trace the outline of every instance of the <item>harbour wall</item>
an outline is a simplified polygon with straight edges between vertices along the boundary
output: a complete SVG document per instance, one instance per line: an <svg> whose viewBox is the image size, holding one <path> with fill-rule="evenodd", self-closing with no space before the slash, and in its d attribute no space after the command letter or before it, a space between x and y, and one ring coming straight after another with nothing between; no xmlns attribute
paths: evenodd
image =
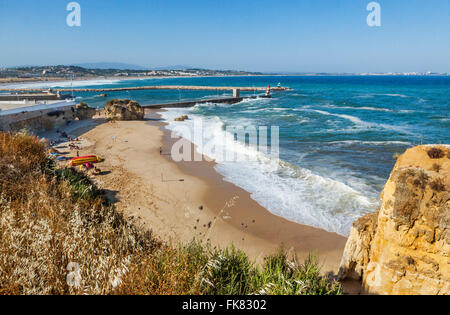
<svg viewBox="0 0 450 315"><path fill-rule="evenodd" d="M242 101L245 99L268 98L268 96L261 96L239 97L225 98L207 99L188 101L177 102L169 103L158 104L144 105L141 107L149 109L174 108L187 108L195 106L197 104L213 103L217 103L234 104Z"/></svg>

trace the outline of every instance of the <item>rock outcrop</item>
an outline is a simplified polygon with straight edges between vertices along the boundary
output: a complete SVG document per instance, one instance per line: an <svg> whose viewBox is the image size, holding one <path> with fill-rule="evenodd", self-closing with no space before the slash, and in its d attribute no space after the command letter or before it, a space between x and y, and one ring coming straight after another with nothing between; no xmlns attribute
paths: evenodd
<svg viewBox="0 0 450 315"><path fill-rule="evenodd" d="M174 119L174 121L181 122L186 120L190 118L186 115L182 115L184 116L181 116L177 118Z"/></svg>
<svg viewBox="0 0 450 315"><path fill-rule="evenodd" d="M339 276L342 279L350 278L362 280L363 292L372 294L450 294L450 160L450 146L419 146L410 149L400 156L381 195L382 204L378 212L367 215L354 223L343 256Z"/></svg>
<svg viewBox="0 0 450 315"><path fill-rule="evenodd" d="M89 107L86 103L79 103L81 104L77 104L75 108L75 116L80 120L82 120L91 119L96 113L97 112L95 108L93 108Z"/></svg>
<svg viewBox="0 0 450 315"><path fill-rule="evenodd" d="M128 100L121 100L115 99L107 102L104 111L105 115L107 119L116 120L142 120L145 114L143 109L136 101Z"/></svg>

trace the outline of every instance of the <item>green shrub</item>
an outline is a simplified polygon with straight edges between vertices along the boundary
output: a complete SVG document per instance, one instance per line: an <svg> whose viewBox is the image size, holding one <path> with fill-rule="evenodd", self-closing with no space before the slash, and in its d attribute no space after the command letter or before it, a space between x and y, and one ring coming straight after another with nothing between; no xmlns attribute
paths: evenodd
<svg viewBox="0 0 450 315"><path fill-rule="evenodd" d="M64 168L56 171L58 178L66 181L71 185L73 197L75 201L82 199L85 200L93 200L101 196L101 192L92 182L86 175L81 172L79 172L72 168Z"/></svg>
<svg viewBox="0 0 450 315"><path fill-rule="evenodd" d="M201 281L202 281L204 292L210 295L240 295L250 293L252 276L253 278L256 271L253 265L243 251L234 248L236 247L232 246L224 250L219 250L212 253L209 260L205 266Z"/></svg>

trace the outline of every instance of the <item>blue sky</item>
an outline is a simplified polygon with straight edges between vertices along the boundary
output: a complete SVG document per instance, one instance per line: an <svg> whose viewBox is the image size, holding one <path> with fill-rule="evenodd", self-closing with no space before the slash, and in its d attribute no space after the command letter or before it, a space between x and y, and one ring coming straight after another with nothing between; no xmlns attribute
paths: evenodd
<svg viewBox="0 0 450 315"><path fill-rule="evenodd" d="M140 0L77 0L81 7L81 27L69 27L66 23L68 0L0 0L0 66L64 64L91 62L123 62L151 67L156 66L184 65L220 69L237 69L255 71L313 72L356 72L423 71L450 72L450 0L379 0L382 12L381 27L370 28L366 22L366 7L370 0Z"/></svg>

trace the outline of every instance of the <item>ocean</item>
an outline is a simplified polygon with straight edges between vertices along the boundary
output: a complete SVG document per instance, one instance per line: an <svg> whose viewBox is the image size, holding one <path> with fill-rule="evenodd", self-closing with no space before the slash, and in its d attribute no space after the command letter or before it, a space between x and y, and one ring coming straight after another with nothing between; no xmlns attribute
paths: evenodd
<svg viewBox="0 0 450 315"><path fill-rule="evenodd" d="M153 85L201 85L224 86L275 86L279 83L292 89L286 92L275 92L272 99L257 98L231 105L221 104L203 104L187 109L170 109L161 115L169 122L168 129L175 130L204 149L205 143L212 144L218 149L244 153L253 157L251 161L219 161L216 168L227 180L250 192L253 199L273 213L293 221L348 236L353 221L367 213L375 211L380 204L379 195L395 163L394 156L417 144L450 143L450 76L248 76L242 77L181 78L110 81L74 82L75 87L107 87ZM162 103L199 98L211 98L231 96L231 92L146 90L148 91L112 92L105 98L93 93L77 93L77 99L95 107L103 107L107 100L115 98L131 98L142 104ZM224 139L231 139L226 129L233 127L258 126L279 126L279 159L259 151L242 141L234 140L234 144L225 146ZM200 127L193 122L202 120L203 138L193 137L193 129ZM184 122L173 122L174 118L186 114L191 118ZM218 158L221 150L210 151L211 158ZM246 96L255 93L240 93Z"/></svg>

